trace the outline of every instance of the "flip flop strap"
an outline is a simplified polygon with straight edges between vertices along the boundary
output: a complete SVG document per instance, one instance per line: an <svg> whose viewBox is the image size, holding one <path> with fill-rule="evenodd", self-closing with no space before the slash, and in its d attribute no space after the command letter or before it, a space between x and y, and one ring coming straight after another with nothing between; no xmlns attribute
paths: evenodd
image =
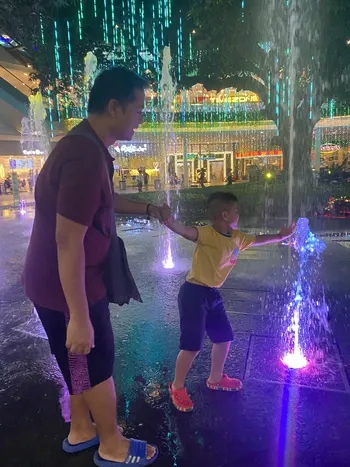
<svg viewBox="0 0 350 467"><path fill-rule="evenodd" d="M130 441L129 452L128 456L125 462L125 464L131 464L129 465L135 464L140 462L140 460L146 459L147 447L147 443L144 441L132 439Z"/></svg>

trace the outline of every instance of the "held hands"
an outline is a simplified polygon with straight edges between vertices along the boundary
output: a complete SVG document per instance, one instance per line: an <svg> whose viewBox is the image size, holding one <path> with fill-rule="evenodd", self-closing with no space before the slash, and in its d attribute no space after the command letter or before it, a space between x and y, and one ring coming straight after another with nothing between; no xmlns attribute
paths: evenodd
<svg viewBox="0 0 350 467"><path fill-rule="evenodd" d="M157 219L162 223L166 222L171 216L171 209L168 205L164 203L163 206L161 206L149 205L148 210L149 215L152 217Z"/></svg>
<svg viewBox="0 0 350 467"><path fill-rule="evenodd" d="M94 348L94 330L89 317L81 319L71 318L68 324L67 329L66 347L70 353L86 355L90 353L91 349Z"/></svg>
<svg viewBox="0 0 350 467"><path fill-rule="evenodd" d="M282 241L290 237L294 234L296 227L296 222L293 222L289 227L285 226L282 227L279 233L279 235Z"/></svg>
<svg viewBox="0 0 350 467"><path fill-rule="evenodd" d="M165 225L166 225L173 219L172 216L172 212L170 207L165 203L164 203L162 207L160 209L160 222Z"/></svg>

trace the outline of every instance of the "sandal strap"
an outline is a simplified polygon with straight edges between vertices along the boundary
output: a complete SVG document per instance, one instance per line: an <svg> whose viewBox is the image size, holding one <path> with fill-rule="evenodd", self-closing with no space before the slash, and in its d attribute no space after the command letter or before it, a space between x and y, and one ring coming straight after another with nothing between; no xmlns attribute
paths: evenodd
<svg viewBox="0 0 350 467"><path fill-rule="evenodd" d="M125 462L127 464L132 464L139 463L141 459L146 459L147 447L147 443L144 441L132 439L130 439L130 443L128 456Z"/></svg>

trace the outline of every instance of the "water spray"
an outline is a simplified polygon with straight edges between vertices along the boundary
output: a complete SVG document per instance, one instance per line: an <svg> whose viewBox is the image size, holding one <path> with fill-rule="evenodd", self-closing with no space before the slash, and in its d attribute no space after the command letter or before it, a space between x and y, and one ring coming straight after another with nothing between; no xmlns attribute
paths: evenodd
<svg viewBox="0 0 350 467"><path fill-rule="evenodd" d="M311 281L314 280L316 274L315 259L318 259L326 247L324 242L319 239L310 231L308 218L300 218L297 223L295 235L291 244L299 256L299 269L292 300L288 303L287 310L289 315L292 314L291 323L287 330L291 337L293 343L291 351L285 354L281 360L288 367L292 369L299 369L304 368L309 364L301 347L300 340L300 333L301 329L300 324L303 316L312 312L313 304Z"/></svg>

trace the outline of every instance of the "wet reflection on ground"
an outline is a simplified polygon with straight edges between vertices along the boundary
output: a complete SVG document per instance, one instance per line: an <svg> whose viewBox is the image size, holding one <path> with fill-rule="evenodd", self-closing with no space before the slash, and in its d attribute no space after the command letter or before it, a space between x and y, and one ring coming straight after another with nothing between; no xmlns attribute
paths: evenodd
<svg viewBox="0 0 350 467"><path fill-rule="evenodd" d="M159 466L207 467L260 466L277 467L346 466L350 455L348 441L350 434L350 394L346 374L350 358L344 349L349 341L344 332L350 325L346 319L349 300L342 290L342 277L350 264L349 250L335 246L330 248L326 270L338 279L330 278L331 284L337 284L342 293L337 296L333 285L332 317L335 329L342 328L336 336L339 351L334 351L324 363L324 372L316 386L311 374L307 382L282 374L276 364L280 331L276 323L277 310L271 310L275 299L270 295L283 289L281 271L287 260L286 249L282 247L264 248L244 253L232 276L228 280L223 291L236 336L227 365L228 373L244 379L244 391L236 394L209 392L204 384L208 371L210 345L206 344L191 373L188 386L195 402L195 412L189 415L176 412L169 402L167 387L172 375L178 344L178 315L176 301L177 293L189 266L192 245L180 240L174 240L175 269L164 273L159 252L160 238L165 232L153 224L129 224L118 227L128 250L130 265L144 300L143 304L134 303L127 307L110 307L116 342L116 358L115 377L119 395L119 415L128 435L145 439L158 445L161 451ZM24 216L13 213L0 219L0 439L2 457L5 466L93 466L91 452L70 458L61 452L61 441L68 431L63 421L69 419L69 409L63 383L37 317L22 292L19 278L32 224L32 215L30 211Z"/></svg>

